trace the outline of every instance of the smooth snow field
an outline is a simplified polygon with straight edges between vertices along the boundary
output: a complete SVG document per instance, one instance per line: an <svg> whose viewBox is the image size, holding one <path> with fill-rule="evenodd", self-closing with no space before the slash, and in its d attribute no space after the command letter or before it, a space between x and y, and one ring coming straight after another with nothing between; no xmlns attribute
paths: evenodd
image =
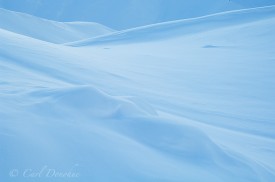
<svg viewBox="0 0 275 182"><path fill-rule="evenodd" d="M106 182L275 182L275 6L266 6L218 13L195 18L171 21L118 31L97 23L81 22L66 23L48 20L0 8L0 182L46 182L51 181Z"/></svg>

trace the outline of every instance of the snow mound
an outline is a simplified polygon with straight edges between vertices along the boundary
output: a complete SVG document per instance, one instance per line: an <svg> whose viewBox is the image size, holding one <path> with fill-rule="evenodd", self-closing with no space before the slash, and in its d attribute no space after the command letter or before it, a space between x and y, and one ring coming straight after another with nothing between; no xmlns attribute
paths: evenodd
<svg viewBox="0 0 275 182"><path fill-rule="evenodd" d="M264 19L275 17L275 6L269 6L267 7L263 7L233 11L220 13L201 17L195 18L162 23L140 27L122 31L118 31L111 34L74 42L72 43L68 43L65 45L78 46L85 46L97 44L110 43L122 42L126 43L133 42L146 41L159 40L165 38L165 39L180 36L197 33L230 26L247 23Z"/></svg>
<svg viewBox="0 0 275 182"><path fill-rule="evenodd" d="M274 137L275 79L275 59L274 55L275 39L274 7L266 7L228 13L149 26L122 32L101 39L107 43L117 40L120 44L80 47L74 47L48 43L6 30L0 29L0 140L1 147L0 170L0 181L10 181L14 170L19 172L14 181L25 181L32 180L50 181L46 176L34 178L23 176L24 170L40 171L45 166L65 173L69 169L80 173L80 177L75 179L50 178L54 181L101 181L138 182L167 181L171 182L188 181L230 182L235 180L243 182L275 181L275 142ZM79 23L72 25L82 30L85 23ZM87 42L88 46L95 42Z"/></svg>
<svg viewBox="0 0 275 182"><path fill-rule="evenodd" d="M110 33L114 31L109 28L97 23L83 22L73 22L67 23L57 22L39 18L29 15L10 11L0 8L0 15L1 19L0 24L0 28L19 34L20 34L45 41L55 43L62 43L74 41L83 39L97 36Z"/></svg>
<svg viewBox="0 0 275 182"><path fill-rule="evenodd" d="M92 118L117 118L121 118L137 116L145 116L156 115L156 113L152 107L143 103L142 106L130 100L130 97L125 97L111 96L107 94L102 91L91 86L79 86L73 87L51 90L45 91L46 90L36 91L29 94L32 96L38 97L44 102L33 105L33 108L43 111L47 108L51 108L53 112L69 112L67 113L75 112L81 115L85 115Z"/></svg>
<svg viewBox="0 0 275 182"><path fill-rule="evenodd" d="M219 181L222 179L230 180L237 179L240 181L256 181L260 179L269 180L274 178L271 172L266 171L264 167L256 165L255 161L247 159L237 153L230 152L213 142L206 134L194 127L189 126L182 123L178 123L171 120L163 120L159 118L145 117L147 118L136 118L130 122L127 120L118 122L114 122L111 126L112 129L124 135L129 137L150 148L159 152L163 155L173 159L185 165L192 165L201 166L198 168L203 168L207 166L207 175L211 175L211 171L216 171L218 174L214 179L208 178L214 181ZM182 171L185 179L191 179L195 181L204 181L204 175L195 177L192 173L186 174ZM191 170L193 168L189 166Z"/></svg>

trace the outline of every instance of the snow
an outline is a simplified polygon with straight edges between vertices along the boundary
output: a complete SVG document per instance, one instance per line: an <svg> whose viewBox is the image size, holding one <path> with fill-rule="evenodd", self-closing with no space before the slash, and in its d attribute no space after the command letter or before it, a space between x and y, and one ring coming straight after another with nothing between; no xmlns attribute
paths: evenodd
<svg viewBox="0 0 275 182"><path fill-rule="evenodd" d="M42 40L49 42L56 43L63 43L80 40L106 34L113 32L110 28L104 26L97 23L87 22L68 22L66 23L51 21L44 19L39 18L29 15L21 13L9 11L4 9L0 8L0 13L1 19L0 24L0 28L11 31L12 32Z"/></svg>
<svg viewBox="0 0 275 182"><path fill-rule="evenodd" d="M28 13L36 16L59 21L80 21L97 22L117 30L121 30L161 22L201 16L225 11L263 6L273 5L275 4L275 0L209 0L205 1L199 0L57 0L9 0L2 0L0 3L0 7L16 11Z"/></svg>
<svg viewBox="0 0 275 182"><path fill-rule="evenodd" d="M236 180L241 182L262 181L270 182L275 180L275 127L274 123L275 95L275 58L274 53L275 35L275 6L269 6L242 10L226 12L195 18L161 23L115 32L93 38L87 38L95 36L93 27L98 28L99 24L87 23L60 23L0 9L1 16L0 43L0 181L127 181L226 181ZM73 172L76 176L59 176L57 172L64 173ZM31 33L27 28L40 26ZM76 32L69 32L73 26Z"/></svg>
<svg viewBox="0 0 275 182"><path fill-rule="evenodd" d="M188 34L192 34L196 33L215 29L222 28L229 26L251 22L274 17L274 6L269 6L267 7L246 9L238 11L238 10L214 14L196 18L173 21L156 24L149 25L141 27L129 29L121 31L117 31L109 34L91 38L86 40L82 40L71 43L67 43L67 45L76 46L83 46L93 44L98 44L106 42L106 43L122 41L125 42L131 42L135 39L134 41L151 41L155 39L159 40L164 38L165 39L173 37L177 37L179 35ZM238 17L243 16L242 19Z"/></svg>

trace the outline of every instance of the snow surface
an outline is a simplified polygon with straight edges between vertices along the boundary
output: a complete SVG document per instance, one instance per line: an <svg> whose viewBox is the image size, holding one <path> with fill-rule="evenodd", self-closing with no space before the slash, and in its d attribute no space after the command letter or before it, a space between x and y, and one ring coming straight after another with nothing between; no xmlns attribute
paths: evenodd
<svg viewBox="0 0 275 182"><path fill-rule="evenodd" d="M0 0L0 7L7 9L28 13L36 16L59 21L88 21L97 22L118 30L140 26L155 23L199 16L236 9L250 8L255 7L271 5L275 5L275 0L199 0Z"/></svg>
<svg viewBox="0 0 275 182"><path fill-rule="evenodd" d="M13 32L31 37L49 42L56 43L63 43L80 40L106 34L113 32L111 29L102 25L97 23L87 22L67 22L67 23L51 21L44 19L39 18L29 15L21 13L9 11L4 9L0 8L0 15L1 19L0 24L0 28Z"/></svg>
<svg viewBox="0 0 275 182"><path fill-rule="evenodd" d="M274 52L275 42L275 6L230 12L199 18L162 23L114 33L109 35L66 44L54 44L56 32L48 34L45 29L54 26L47 21L43 28L36 29L37 33L31 34L17 23L1 21L0 43L0 181L126 181L170 181L199 181L224 182L238 181L242 182L263 181L269 182L275 180L275 127L274 123L275 113L275 56ZM71 171L79 173L78 177L72 178L48 176L44 173L31 177L29 173L23 175L24 171L38 173L43 166L60 171ZM14 13L10 13L6 20L13 18ZM37 25L30 20L28 27ZM24 18L25 14L15 14ZM37 18L37 22L45 21ZM8 23L10 27L3 27Z"/></svg>

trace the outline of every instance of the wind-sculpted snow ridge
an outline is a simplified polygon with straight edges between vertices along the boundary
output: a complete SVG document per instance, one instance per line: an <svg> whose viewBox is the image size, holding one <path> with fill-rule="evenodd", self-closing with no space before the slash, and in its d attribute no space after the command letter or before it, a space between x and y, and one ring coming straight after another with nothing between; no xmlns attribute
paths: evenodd
<svg viewBox="0 0 275 182"><path fill-rule="evenodd" d="M141 26L167 21L171 21L180 19L191 18L231 10L273 5L275 4L275 0L195 0L136 0L57 0L0 0L0 7L16 11L23 12L48 19L59 21L88 21L97 22L112 28L120 30Z"/></svg>
<svg viewBox="0 0 275 182"><path fill-rule="evenodd" d="M129 42L125 39L117 44L103 44L91 46L75 47L51 43L6 30L0 28L0 177L0 181L44 181L68 181L87 182L91 181L138 182L171 182L194 181L229 182L233 181L248 182L269 182L275 180L275 126L274 122L275 96L275 58L274 54L275 40L275 18L273 7L268 7L243 11L227 13L203 18L199 22L205 25L220 20L223 26L206 27L207 31L197 30L196 22L184 26L193 34L173 34L178 30L166 31L170 27L169 23L139 29L144 31L144 36L134 30L129 31ZM141 36L149 37L161 30L159 41L150 41ZM135 34L140 36L141 40L132 38ZM72 176L63 176L70 171ZM233 20L232 13L237 20Z"/></svg>
<svg viewBox="0 0 275 182"><path fill-rule="evenodd" d="M156 115L156 112L149 106L143 103L142 107L138 104L133 101L131 101L131 97L114 97L107 94L93 87L89 86L76 86L78 87L73 87L57 89L36 91L29 94L39 100L43 100L43 103L39 103L33 106L37 114L38 113L42 112L47 108L51 108L51 109L55 115L54 111L62 111L65 113L73 113L92 118L107 118L116 119L128 117L141 116L145 116Z"/></svg>
<svg viewBox="0 0 275 182"><path fill-rule="evenodd" d="M35 17L33 16L21 13L9 11L4 9L0 8L0 15L1 19L0 24L0 28L20 34L41 40L54 43L64 43L83 39L101 35L106 34L113 32L110 28L104 26L97 23L87 22L67 22L67 23L52 21Z"/></svg>
<svg viewBox="0 0 275 182"><path fill-rule="evenodd" d="M124 98L113 97L91 86L76 86L61 88L46 88L32 89L32 91L12 93L0 93L1 104L5 106L1 111L1 154L9 153L9 162L1 166L1 170L5 175L6 171L14 166L24 171L24 163L28 163L28 169L42 168L46 165L53 169L65 170L67 165L74 168L81 176L74 180L79 181L95 180L100 181L147 181L177 181L182 180L199 181L210 180L215 182L224 181L230 181L236 179L243 182L257 181L261 179L268 181L273 179L273 175L255 162L236 153L225 150L214 143L207 135L195 128L172 120L162 119L154 112L153 108L148 109ZM31 173L27 172L22 176L17 177L14 181L20 181L30 177ZM40 177L43 182L52 174L41 173ZM0 176L4 181L10 177ZM13 145L19 150L11 150Z"/></svg>
<svg viewBox="0 0 275 182"><path fill-rule="evenodd" d="M82 40L71 43L67 43L66 45L77 46L87 46L96 44L113 43L122 42L126 43L157 40L170 38L202 32L224 27L242 24L269 18L274 17L275 13L275 4L274 6L262 7L255 8L242 10L237 10L233 11L214 14L201 17L167 22L151 25L130 29L128 30L118 31L108 35L91 38L86 40Z"/></svg>

